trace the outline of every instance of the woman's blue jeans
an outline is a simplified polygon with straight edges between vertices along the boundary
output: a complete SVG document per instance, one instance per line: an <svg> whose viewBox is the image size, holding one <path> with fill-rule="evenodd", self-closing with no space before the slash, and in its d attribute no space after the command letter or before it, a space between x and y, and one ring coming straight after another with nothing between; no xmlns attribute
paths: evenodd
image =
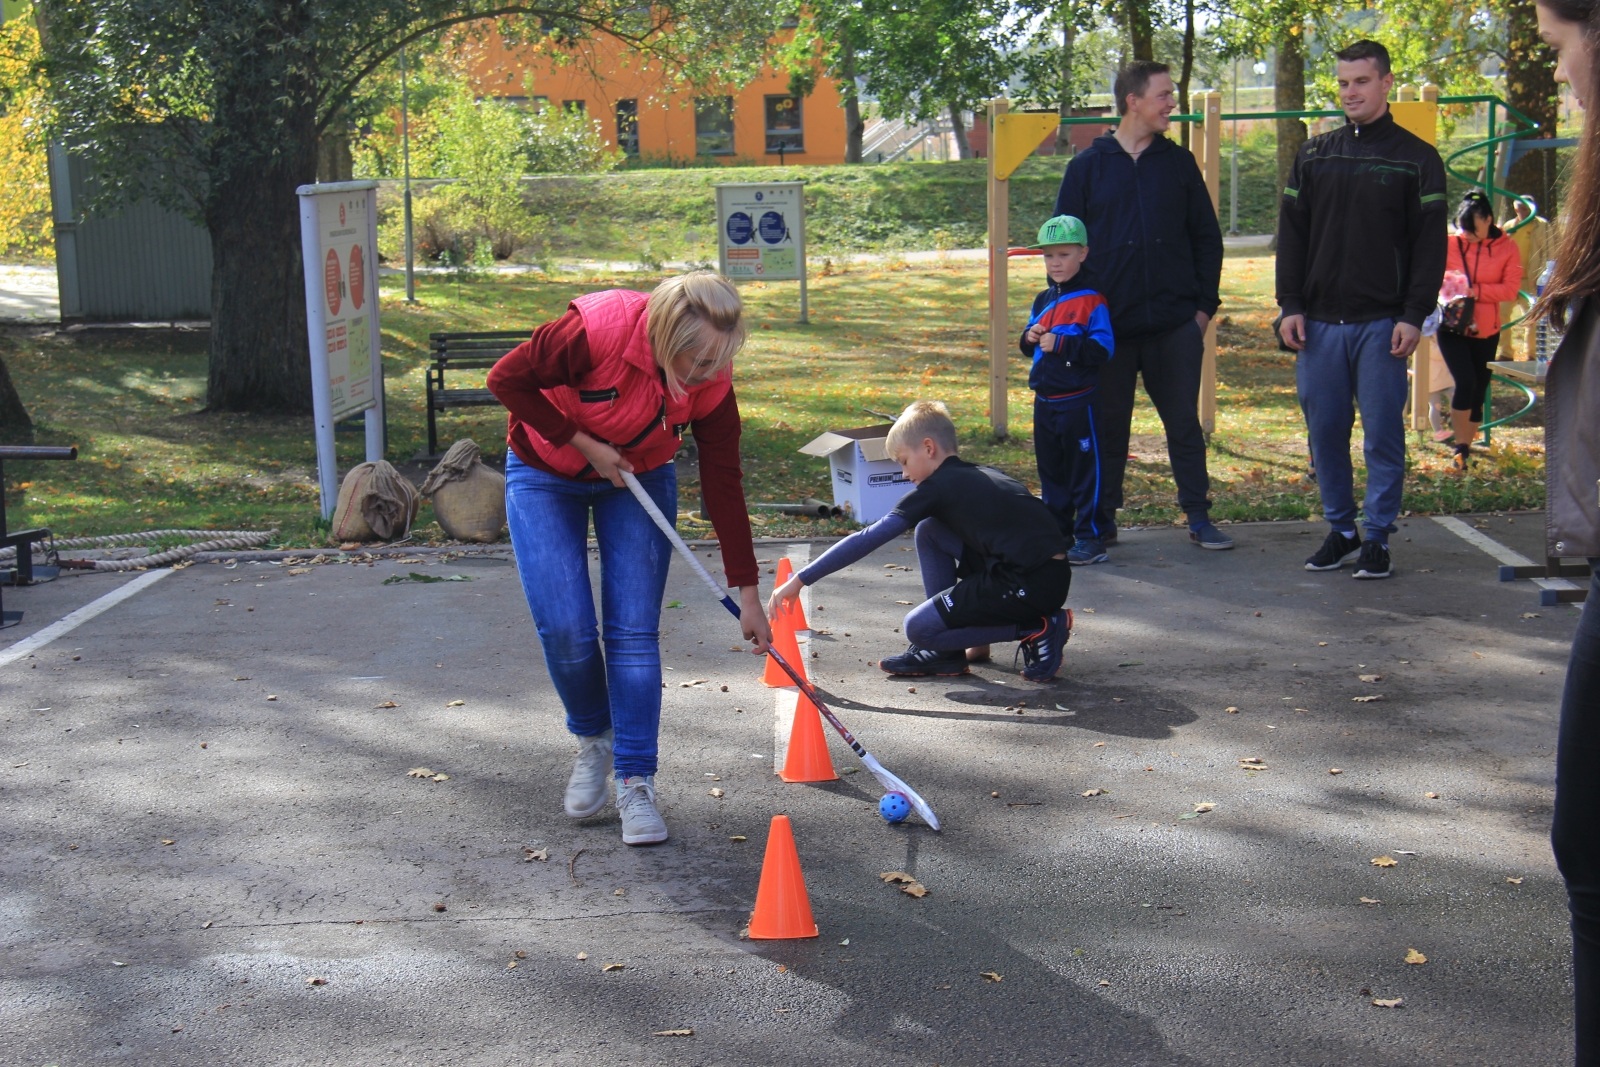
<svg viewBox="0 0 1600 1067"><path fill-rule="evenodd" d="M521 581L536 627L550 676L566 710L568 730L580 736L593 736L613 728L615 776L653 775L656 771L662 680L659 643L660 612L672 547L628 489L605 482L570 479L528 466L508 452L506 466L507 518ZM671 462L637 477L664 514L677 514L676 470ZM603 631L598 632L590 578L587 539L591 511L600 554Z"/></svg>

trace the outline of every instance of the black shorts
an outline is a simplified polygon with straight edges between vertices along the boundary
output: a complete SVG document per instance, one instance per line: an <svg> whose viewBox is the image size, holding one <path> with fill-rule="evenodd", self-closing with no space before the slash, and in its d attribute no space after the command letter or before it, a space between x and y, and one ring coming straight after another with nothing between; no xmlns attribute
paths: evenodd
<svg viewBox="0 0 1600 1067"><path fill-rule="evenodd" d="M935 595L934 602L946 626L951 629L979 626L1033 623L1062 608L1069 593L1072 568L1065 558L1050 561L1018 576L985 571L961 578L953 587Z"/></svg>

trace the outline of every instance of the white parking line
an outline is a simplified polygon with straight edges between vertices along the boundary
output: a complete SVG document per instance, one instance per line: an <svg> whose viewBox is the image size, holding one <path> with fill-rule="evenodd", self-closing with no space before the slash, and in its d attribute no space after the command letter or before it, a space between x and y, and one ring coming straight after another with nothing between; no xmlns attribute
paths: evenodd
<svg viewBox="0 0 1600 1067"><path fill-rule="evenodd" d="M1513 566L1537 566L1534 561L1502 544L1454 516L1432 516L1434 521L1503 564ZM1541 589L1560 590L1570 590L1580 588L1566 579L1532 578L1531 582Z"/></svg>
<svg viewBox="0 0 1600 1067"><path fill-rule="evenodd" d="M26 657L165 577L173 573L169 567L145 572L137 577L0 652L0 668Z"/></svg>
<svg viewBox="0 0 1600 1067"><path fill-rule="evenodd" d="M798 702L798 688L790 686L775 690L773 774L780 774L787 758L787 750ZM797 665L807 678L811 677L813 670L810 660L810 630L796 632L801 662ZM785 553L796 571L803 569L810 559L810 543L787 544ZM801 607L809 624L811 608L810 587L804 587L800 597Z"/></svg>

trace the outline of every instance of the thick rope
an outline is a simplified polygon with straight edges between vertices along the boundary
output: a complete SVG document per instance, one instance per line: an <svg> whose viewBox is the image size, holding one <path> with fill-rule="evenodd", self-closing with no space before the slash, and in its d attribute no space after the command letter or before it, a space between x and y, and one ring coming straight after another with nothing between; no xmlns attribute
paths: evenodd
<svg viewBox="0 0 1600 1067"><path fill-rule="evenodd" d="M141 531L93 537L68 538L45 543L36 542L32 545L34 553L43 554L53 549L68 548L111 547L176 537L203 538L207 540L128 560L91 560L94 571L125 571L158 567L182 561L202 552L256 547L273 539L278 530L263 531L163 530ZM15 559L15 547L0 549L0 561Z"/></svg>

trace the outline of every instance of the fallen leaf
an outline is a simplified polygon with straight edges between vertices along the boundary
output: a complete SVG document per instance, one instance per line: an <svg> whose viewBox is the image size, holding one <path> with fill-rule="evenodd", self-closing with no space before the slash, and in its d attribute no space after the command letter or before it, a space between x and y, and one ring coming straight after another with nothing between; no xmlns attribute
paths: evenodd
<svg viewBox="0 0 1600 1067"><path fill-rule="evenodd" d="M720 798L724 796L724 791L720 788L713 788L709 791L709 795L715 798Z"/></svg>
<svg viewBox="0 0 1600 1067"><path fill-rule="evenodd" d="M1506 881L1508 884L1519 885L1523 884L1524 879L1521 877L1513 878L1507 876Z"/></svg>
<svg viewBox="0 0 1600 1067"><path fill-rule="evenodd" d="M305 984L313 986L320 986L328 984L328 980L320 976L312 976L305 979Z"/></svg>
<svg viewBox="0 0 1600 1067"><path fill-rule="evenodd" d="M619 889L614 890L613 895L616 897L626 897L626 889L622 888L617 888Z"/></svg>
<svg viewBox="0 0 1600 1067"><path fill-rule="evenodd" d="M175 844L175 839L165 838L160 839L160 843L164 846L170 846Z"/></svg>
<svg viewBox="0 0 1600 1067"><path fill-rule="evenodd" d="M465 705L465 701L460 699L447 702L446 707L459 707Z"/></svg>
<svg viewBox="0 0 1600 1067"><path fill-rule="evenodd" d="M1105 747L1106 743L1104 741L1095 743L1092 747Z"/></svg>
<svg viewBox="0 0 1600 1067"><path fill-rule="evenodd" d="M507 963L507 969L515 969L518 965L516 960L513 960Z"/></svg>
<svg viewBox="0 0 1600 1067"><path fill-rule="evenodd" d="M897 883L908 884L915 884L917 880L914 876L902 871L888 871L886 872L881 872L879 876L882 881L893 884Z"/></svg>
<svg viewBox="0 0 1600 1067"><path fill-rule="evenodd" d="M549 851L547 847L536 850L524 847L524 852L526 853L525 862L542 861L548 861L549 857Z"/></svg>
<svg viewBox="0 0 1600 1067"><path fill-rule="evenodd" d="M431 778L435 772L426 767L417 767L409 770L406 773L408 777L417 778Z"/></svg>
<svg viewBox="0 0 1600 1067"><path fill-rule="evenodd" d="M1100 980L1098 985L1102 987L1109 987L1111 983L1107 980Z"/></svg>
<svg viewBox="0 0 1600 1067"><path fill-rule="evenodd" d="M1118 663L1118 667L1127 667L1140 665L1144 665L1144 661L1127 661Z"/></svg>
<svg viewBox="0 0 1600 1067"><path fill-rule="evenodd" d="M430 780L434 782L443 782L449 780L450 776L448 774L438 773L431 776Z"/></svg>
<svg viewBox="0 0 1600 1067"><path fill-rule="evenodd" d="M1428 799L1433 799L1435 800L1440 799L1440 794L1433 792L1427 792L1423 795Z"/></svg>
<svg viewBox="0 0 1600 1067"><path fill-rule="evenodd" d="M1260 757L1244 757L1237 760L1242 765L1248 765L1253 767L1260 766L1264 766L1264 760Z"/></svg>
<svg viewBox="0 0 1600 1067"><path fill-rule="evenodd" d="M1217 805L1213 802L1202 802L1198 803L1194 803L1194 809L1197 814L1201 814L1213 811Z"/></svg>
<svg viewBox="0 0 1600 1067"><path fill-rule="evenodd" d="M1373 866L1384 868L1392 867L1397 865L1397 861L1391 856L1386 855L1374 858L1370 861Z"/></svg>
<svg viewBox="0 0 1600 1067"><path fill-rule="evenodd" d="M1375 694L1366 696L1359 696L1352 698L1354 702L1368 703L1373 702L1382 701L1384 698L1382 694Z"/></svg>
<svg viewBox="0 0 1600 1067"><path fill-rule="evenodd" d="M611 963L603 966L602 968L602 972L620 971L626 966L621 963Z"/></svg>
<svg viewBox="0 0 1600 1067"><path fill-rule="evenodd" d="M1301 708L1295 708L1294 711L1298 713L1303 713L1310 714L1309 709Z"/></svg>
<svg viewBox="0 0 1600 1067"><path fill-rule="evenodd" d="M1381 680L1383 676L1380 674L1366 674L1357 676L1362 683L1375 683Z"/></svg>
<svg viewBox="0 0 1600 1067"><path fill-rule="evenodd" d="M267 701L277 701L278 697L275 695L268 695L266 698Z"/></svg>
<svg viewBox="0 0 1600 1067"><path fill-rule="evenodd" d="M780 964L777 968L779 973L787 973L788 967L785 965Z"/></svg>
<svg viewBox="0 0 1600 1067"><path fill-rule="evenodd" d="M1365 897L1364 896L1359 898L1360 902L1365 905L1381 905L1381 900L1373 898Z"/></svg>
<svg viewBox="0 0 1600 1067"><path fill-rule="evenodd" d="M1415 851L1401 850L1393 850L1395 855L1415 856L1417 854Z"/></svg>
<svg viewBox="0 0 1600 1067"><path fill-rule="evenodd" d="M1485 658L1482 653L1473 650L1472 655L1476 658Z"/></svg>
<svg viewBox="0 0 1600 1067"><path fill-rule="evenodd" d="M1328 643L1323 641L1317 643L1318 647L1326 647Z"/></svg>
<svg viewBox="0 0 1600 1067"><path fill-rule="evenodd" d="M447 905L442 902L438 902L433 905L433 910L436 912L443 912L447 911Z"/></svg>
<svg viewBox="0 0 1600 1067"><path fill-rule="evenodd" d="M212 927L213 923L211 920L206 922L202 924L202 929L208 929Z"/></svg>
<svg viewBox="0 0 1600 1067"><path fill-rule="evenodd" d="M898 605L910 605L914 603L911 601L903 600L897 600L896 603Z"/></svg>
<svg viewBox="0 0 1600 1067"><path fill-rule="evenodd" d="M310 572L313 568L309 567L289 567L286 572L290 576L296 576L305 574Z"/></svg>
<svg viewBox="0 0 1600 1067"><path fill-rule="evenodd" d="M1521 618L1528 619L1541 618L1542 616L1538 613L1524 612L1526 613L1522 613Z"/></svg>
<svg viewBox="0 0 1600 1067"><path fill-rule="evenodd" d="M1004 976L996 972L991 971L979 972L983 978L988 981L997 983L1002 982Z"/></svg>
<svg viewBox="0 0 1600 1067"><path fill-rule="evenodd" d="M1235 706L1230 706L1224 709L1226 713L1231 713L1235 714L1239 712L1239 708Z"/></svg>
<svg viewBox="0 0 1600 1067"><path fill-rule="evenodd" d="M520 960L526 958L526 952L521 950L517 950L514 954L516 958Z"/></svg>
<svg viewBox="0 0 1600 1067"><path fill-rule="evenodd" d="M575 958L580 961L587 960L588 957L586 952L579 952Z"/></svg>
<svg viewBox="0 0 1600 1067"><path fill-rule="evenodd" d="M1403 1004L1403 998L1395 998L1391 999L1374 999L1371 1001L1372 1005L1384 1008L1397 1008Z"/></svg>
<svg viewBox="0 0 1600 1067"><path fill-rule="evenodd" d="M683 1036L692 1036L695 1032L693 1028L681 1028L654 1032L652 1036L676 1037Z"/></svg>
<svg viewBox="0 0 1600 1067"><path fill-rule="evenodd" d="M398 708L400 705L391 700L392 701L386 701L374 706L374 710L381 709L387 709Z"/></svg>
<svg viewBox="0 0 1600 1067"><path fill-rule="evenodd" d="M1413 948L1409 948L1404 961L1407 965L1421 965L1427 963L1427 957Z"/></svg>
<svg viewBox="0 0 1600 1067"><path fill-rule="evenodd" d="M1342 774L1342 769L1338 768L1330 768L1328 772L1331 775L1338 775Z"/></svg>
<svg viewBox="0 0 1600 1067"><path fill-rule="evenodd" d="M743 835L736 835L728 837L731 842L743 842L747 840L747 837Z"/></svg>
<svg viewBox="0 0 1600 1067"><path fill-rule="evenodd" d="M120 967L118 968L129 966L129 964L122 961L112 960L113 967Z"/></svg>
<svg viewBox="0 0 1600 1067"><path fill-rule="evenodd" d="M901 886L900 891L915 898L920 898L926 896L929 891L919 882L913 882L907 885Z"/></svg>
<svg viewBox="0 0 1600 1067"><path fill-rule="evenodd" d="M839 946L847 946L851 943L849 938L845 938L839 942Z"/></svg>
<svg viewBox="0 0 1600 1067"><path fill-rule="evenodd" d="M1081 794L1084 797L1093 797L1103 795L1108 791L1101 788L1092 788Z"/></svg>
<svg viewBox="0 0 1600 1067"><path fill-rule="evenodd" d="M1121 703L1125 702L1123 698L1119 698L1113 697L1112 700L1115 703Z"/></svg>

